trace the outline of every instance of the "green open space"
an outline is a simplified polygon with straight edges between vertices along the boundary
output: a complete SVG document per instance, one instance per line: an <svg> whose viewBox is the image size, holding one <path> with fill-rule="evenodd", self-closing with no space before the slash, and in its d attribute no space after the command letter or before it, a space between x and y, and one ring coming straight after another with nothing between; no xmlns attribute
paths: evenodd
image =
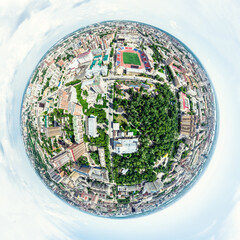
<svg viewBox="0 0 240 240"><path fill-rule="evenodd" d="M140 66L141 64L139 57L137 53L123 52L123 63L125 64L129 64L136 65Z"/></svg>
<svg viewBox="0 0 240 240"><path fill-rule="evenodd" d="M179 136L178 128L179 130L178 111L178 102L174 93L172 93L168 85L156 83L155 85L156 89L155 93L134 92L131 88L127 91L130 96L130 99L115 98L114 101L119 106L124 107L127 124L125 128L129 131L137 132L139 142L138 151L133 153L120 155L116 154L113 155L114 179L117 185L132 185L141 183L143 181L151 182L157 180L157 175L160 171L165 174L169 172L172 166L173 162L170 158L168 162L167 166L154 167L155 162L168 153L169 157ZM128 169L128 171L124 176L119 172L123 168ZM116 116L114 120L119 120L119 116Z"/></svg>

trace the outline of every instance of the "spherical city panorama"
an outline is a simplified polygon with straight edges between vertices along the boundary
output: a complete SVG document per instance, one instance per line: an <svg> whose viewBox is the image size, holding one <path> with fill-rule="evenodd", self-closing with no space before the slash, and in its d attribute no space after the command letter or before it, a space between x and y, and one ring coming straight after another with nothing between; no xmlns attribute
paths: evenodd
<svg viewBox="0 0 240 240"><path fill-rule="evenodd" d="M215 97L207 74L200 63L189 49L178 40L164 31L142 23L125 21L109 21L88 26L80 29L62 39L51 48L43 57L32 74L24 95L22 107L22 132L26 150L34 168L45 183L60 198L83 211L101 216L112 217L123 217L152 212L163 208L183 194L203 169L207 162L215 134L216 116Z"/></svg>

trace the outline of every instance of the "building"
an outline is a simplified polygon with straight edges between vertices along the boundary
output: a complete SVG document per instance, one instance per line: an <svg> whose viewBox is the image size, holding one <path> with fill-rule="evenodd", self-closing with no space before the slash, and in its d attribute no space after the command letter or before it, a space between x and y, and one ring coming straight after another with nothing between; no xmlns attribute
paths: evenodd
<svg viewBox="0 0 240 240"><path fill-rule="evenodd" d="M110 186L104 183L100 183L95 181L93 183L92 181L91 188L93 191L101 194L101 193L103 194L110 195Z"/></svg>
<svg viewBox="0 0 240 240"><path fill-rule="evenodd" d="M76 88L72 86L71 86L66 89L66 90L68 97L68 102L77 102L77 97Z"/></svg>
<svg viewBox="0 0 240 240"><path fill-rule="evenodd" d="M61 133L61 128L59 127L50 127L46 128L46 129L45 133L48 139L49 136L50 138L56 136L61 136L62 132Z"/></svg>
<svg viewBox="0 0 240 240"><path fill-rule="evenodd" d="M68 67L69 70L71 71L75 71L79 68L81 64L86 64L84 63L91 62L93 58L93 56L91 50L89 50L83 53L78 54L78 56L71 61Z"/></svg>
<svg viewBox="0 0 240 240"><path fill-rule="evenodd" d="M108 65L109 63L109 54L105 54L107 55L104 55L103 59L103 63L104 65Z"/></svg>
<svg viewBox="0 0 240 240"><path fill-rule="evenodd" d="M83 155L86 151L85 147L85 143L81 142L83 143L78 144L74 144L72 145L68 148L71 154L71 156L73 160L73 161L77 161L79 157Z"/></svg>
<svg viewBox="0 0 240 240"><path fill-rule="evenodd" d="M124 154L133 153L137 151L138 139L136 138L130 139L126 139L126 138L124 139L119 139L114 141L114 149L116 153L120 154Z"/></svg>
<svg viewBox="0 0 240 240"><path fill-rule="evenodd" d="M192 137L195 133L196 125L196 116L194 115L183 115L181 118L181 125L180 134L188 137Z"/></svg>
<svg viewBox="0 0 240 240"><path fill-rule="evenodd" d="M92 63L94 63L93 67L91 64L90 69L87 69L85 75L88 78L92 78L90 77L102 75L103 76L107 76L108 72L108 67L106 65L102 66L101 64L95 64L96 60Z"/></svg>
<svg viewBox="0 0 240 240"><path fill-rule="evenodd" d="M69 112L73 115L79 115L82 113L82 109L81 105L77 104L77 98L76 89L72 86L70 86L70 87L64 90L59 90L58 97L59 97L58 106L59 109L67 110Z"/></svg>
<svg viewBox="0 0 240 240"><path fill-rule="evenodd" d="M165 62L166 65L171 65L174 61L173 57L169 57Z"/></svg>
<svg viewBox="0 0 240 240"><path fill-rule="evenodd" d="M83 142L83 135L82 120L81 116L73 116L73 122L74 138L75 142L79 144L79 143Z"/></svg>
<svg viewBox="0 0 240 240"><path fill-rule="evenodd" d="M97 117L94 116L92 115L88 117L88 135L93 137L97 137Z"/></svg>
<svg viewBox="0 0 240 240"><path fill-rule="evenodd" d="M142 188L138 185L133 185L131 186L118 186L118 191L123 192L131 192L140 191L141 189Z"/></svg>
<svg viewBox="0 0 240 240"><path fill-rule="evenodd" d="M68 104L68 109L67 109L70 114L71 112L71 115L76 116L80 116L82 113L82 106L79 104L74 103L70 102Z"/></svg>
<svg viewBox="0 0 240 240"><path fill-rule="evenodd" d="M102 66L101 69L101 75L103 76L107 76L108 74L108 67L106 66Z"/></svg>
<svg viewBox="0 0 240 240"><path fill-rule="evenodd" d="M83 53L78 55L77 58L79 63L81 64L92 61L93 57L93 55L91 51L92 50L89 50Z"/></svg>
<svg viewBox="0 0 240 240"><path fill-rule="evenodd" d="M62 180L62 178L59 173L56 172L54 168L53 168L49 170L48 169L48 173L51 179L57 183L61 182Z"/></svg>
<svg viewBox="0 0 240 240"><path fill-rule="evenodd" d="M178 88L181 87L180 80L179 82L178 76L174 76L173 81L174 86Z"/></svg>
<svg viewBox="0 0 240 240"><path fill-rule="evenodd" d="M77 172L73 171L69 177L74 183L76 183L78 179L80 176L81 175Z"/></svg>
<svg viewBox="0 0 240 240"><path fill-rule="evenodd" d="M179 98L180 104L180 108L182 112L189 112L190 110L190 102L186 94L182 92L180 92L179 96L180 100Z"/></svg>
<svg viewBox="0 0 240 240"><path fill-rule="evenodd" d="M198 165L199 161L199 154L200 156L199 152L200 152L198 148L194 153L194 154L192 162L192 167L196 167Z"/></svg>
<svg viewBox="0 0 240 240"><path fill-rule="evenodd" d="M134 133L132 132L127 132L127 136L129 137L133 137L134 135Z"/></svg>
<svg viewBox="0 0 240 240"><path fill-rule="evenodd" d="M52 158L50 159L52 160L50 160L53 165L55 168L59 168L66 164L66 163L70 161L70 159L68 155L68 153L69 152L65 151Z"/></svg>
<svg viewBox="0 0 240 240"><path fill-rule="evenodd" d="M104 168L94 167L89 175L90 175L90 178L101 182L109 182L108 175L108 171Z"/></svg>
<svg viewBox="0 0 240 240"><path fill-rule="evenodd" d="M145 183L143 191L143 193L147 192L148 193L152 193L160 191L163 187L163 184L160 179L157 179L157 180L153 182L149 182Z"/></svg>
<svg viewBox="0 0 240 240"><path fill-rule="evenodd" d="M90 79L82 81L81 88L82 89L87 86L92 85L94 83L94 79Z"/></svg>
<svg viewBox="0 0 240 240"><path fill-rule="evenodd" d="M135 75L145 73L145 71L142 67L142 69L135 68L131 67L133 68L126 68L126 74L131 75Z"/></svg>
<svg viewBox="0 0 240 240"><path fill-rule="evenodd" d="M99 147L101 148L98 148L98 153L101 167L105 167L104 168L106 167L105 158L105 151L103 147Z"/></svg>
<svg viewBox="0 0 240 240"><path fill-rule="evenodd" d="M118 131L120 126L119 123L113 123L113 130L114 130Z"/></svg>
<svg viewBox="0 0 240 240"><path fill-rule="evenodd" d="M101 76L98 76L94 81L91 87L92 87L93 90L97 93L101 93L101 94L105 92L105 85L103 80Z"/></svg>
<svg viewBox="0 0 240 240"><path fill-rule="evenodd" d="M58 98L59 96L58 107L59 109L68 110L68 93L66 91L60 90L59 93Z"/></svg>
<svg viewBox="0 0 240 240"><path fill-rule="evenodd" d="M174 157L176 161L180 161L181 159L182 154L185 148L185 144L184 143L180 143L178 148L177 151L176 155Z"/></svg>
<svg viewBox="0 0 240 240"><path fill-rule="evenodd" d="M78 165L74 163L72 167L73 171L74 171L78 173L83 177L89 177L90 173L91 175L92 169L92 168L88 166L83 166L79 167Z"/></svg>
<svg viewBox="0 0 240 240"><path fill-rule="evenodd" d="M109 63L109 59L111 48L107 48L109 49L106 49L105 54L103 58L103 63L104 65L108 65Z"/></svg>

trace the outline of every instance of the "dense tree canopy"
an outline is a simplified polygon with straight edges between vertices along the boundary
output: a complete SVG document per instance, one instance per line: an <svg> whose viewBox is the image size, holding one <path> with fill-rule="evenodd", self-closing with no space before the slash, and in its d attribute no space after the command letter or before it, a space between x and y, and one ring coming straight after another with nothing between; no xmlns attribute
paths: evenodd
<svg viewBox="0 0 240 240"><path fill-rule="evenodd" d="M115 180L118 184L134 184L139 183L143 180L150 181L156 180L156 171L153 167L154 163L161 157L167 153L171 153L175 141L176 141L178 134L178 114L177 99L166 84L161 84L157 83L155 92L151 94L139 92L129 91L130 96L131 96L129 100L116 98L115 101L126 110L126 117L131 127L137 129L140 134L139 137L140 146L137 152L132 154L124 154L123 156L117 155L114 156ZM129 168L128 172L124 175L119 174L119 168Z"/></svg>

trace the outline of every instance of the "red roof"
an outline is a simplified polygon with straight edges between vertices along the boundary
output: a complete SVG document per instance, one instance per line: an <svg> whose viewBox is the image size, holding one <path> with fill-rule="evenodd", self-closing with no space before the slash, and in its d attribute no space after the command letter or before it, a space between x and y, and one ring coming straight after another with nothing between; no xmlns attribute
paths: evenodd
<svg viewBox="0 0 240 240"><path fill-rule="evenodd" d="M185 98L187 98L186 93L185 95L182 91L181 94L183 104L183 108L184 110L188 110L189 112L189 107L187 107L185 102Z"/></svg>

